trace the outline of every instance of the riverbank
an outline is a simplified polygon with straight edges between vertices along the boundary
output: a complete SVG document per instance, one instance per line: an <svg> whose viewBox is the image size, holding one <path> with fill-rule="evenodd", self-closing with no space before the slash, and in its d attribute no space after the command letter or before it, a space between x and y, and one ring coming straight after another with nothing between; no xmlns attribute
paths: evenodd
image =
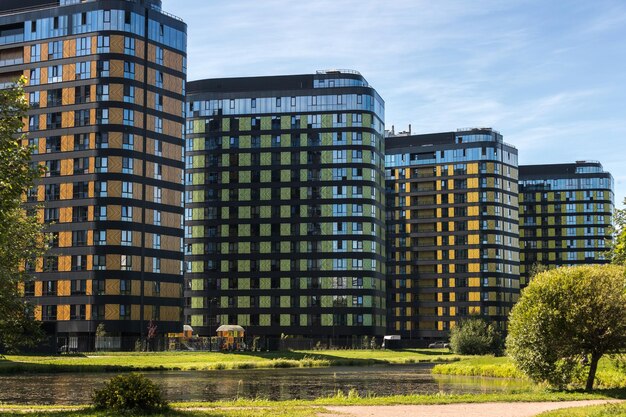
<svg viewBox="0 0 626 417"><path fill-rule="evenodd" d="M389 410L407 410L412 413L406 415L420 415L414 413L418 406L428 407L431 412L441 406L438 410L448 414L427 414L431 417L457 415L470 416L464 413L449 414L451 407L455 410L468 409L486 410L527 409L537 409L529 404L541 403L554 409L560 406L585 405L591 404L585 401L610 401L626 398L626 391L602 390L591 394L582 392L555 392L538 390L533 392L497 394L459 395L419 395L384 397L372 397L362 398L355 394L344 394L308 401L299 400L275 402L264 400L242 400L223 402L199 403L173 403L173 410L154 416L158 417L316 417L340 415L354 415L351 410L367 411L369 416L391 417L396 415ZM22 415L26 412L31 416L50 417L102 417L115 415L96 411L88 407L28 406L16 406L0 405L0 417L12 417ZM493 414L494 417L503 417L503 414ZM382 414L371 414L379 409ZM487 417L492 414L476 414Z"/></svg>
<svg viewBox="0 0 626 417"><path fill-rule="evenodd" d="M74 355L46 356L36 355L24 356L7 355L5 360L0 360L0 374L31 373L93 372L155 371L172 370L212 370L270 368L300 368L342 366L360 366L448 362L458 361L463 358L446 350L424 349L408 349L400 351L378 350L348 350L226 353L216 352L184 352L94 353Z"/></svg>
<svg viewBox="0 0 626 417"><path fill-rule="evenodd" d="M471 376L501 378L513 378L526 379L526 376L518 369L510 358L506 357L500 357L483 356L479 357L466 357L454 363L448 363L438 364L433 367L432 373L436 375L467 376ZM616 368L610 358L606 357L600 361L596 378L596 386L603 388L626 388L626 373Z"/></svg>

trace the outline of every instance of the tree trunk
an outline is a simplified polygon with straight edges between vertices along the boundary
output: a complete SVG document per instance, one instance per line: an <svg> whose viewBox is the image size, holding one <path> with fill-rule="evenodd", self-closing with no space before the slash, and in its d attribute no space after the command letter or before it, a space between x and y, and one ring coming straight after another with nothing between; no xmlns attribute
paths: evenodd
<svg viewBox="0 0 626 417"><path fill-rule="evenodd" d="M588 376L586 384L586 391L591 391L593 390L593 386L598 363L602 355L594 352L591 356L590 367Z"/></svg>

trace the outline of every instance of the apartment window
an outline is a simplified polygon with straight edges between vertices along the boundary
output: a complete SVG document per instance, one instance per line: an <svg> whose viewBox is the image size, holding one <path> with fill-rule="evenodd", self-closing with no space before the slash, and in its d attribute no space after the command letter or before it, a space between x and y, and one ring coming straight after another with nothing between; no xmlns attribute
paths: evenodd
<svg viewBox="0 0 626 417"><path fill-rule="evenodd" d="M47 208L45 209L44 210L44 220L46 223L57 222L58 222L59 218L59 209L57 208Z"/></svg>
<svg viewBox="0 0 626 417"><path fill-rule="evenodd" d="M123 149L129 150L133 150L134 148L134 135L132 134L124 133L123 136L123 141L122 146L123 144Z"/></svg>
<svg viewBox="0 0 626 417"><path fill-rule="evenodd" d="M97 156L95 160L95 165L96 173L104 173L108 172L109 168L109 158L105 156Z"/></svg>
<svg viewBox="0 0 626 417"><path fill-rule="evenodd" d="M54 136L46 138L46 153L60 152L61 148L61 137L59 136Z"/></svg>
<svg viewBox="0 0 626 417"><path fill-rule="evenodd" d="M53 42L49 42L48 49L49 53L48 54L48 60L59 59L63 58L63 41L55 41Z"/></svg>
<svg viewBox="0 0 626 417"><path fill-rule="evenodd" d="M99 35L97 39L97 53L109 53L110 51L110 36L108 35ZM109 11L109 15L110 17L110 13Z"/></svg>
<svg viewBox="0 0 626 417"><path fill-rule="evenodd" d="M134 103L135 101L135 87L131 85L125 84L124 87L124 102L130 103Z"/></svg>
<svg viewBox="0 0 626 417"><path fill-rule="evenodd" d="M30 107L34 109L39 108L40 104L40 92L38 91L34 91L36 92L31 92L29 95L29 103Z"/></svg>
<svg viewBox="0 0 626 417"><path fill-rule="evenodd" d="M163 88L163 83L164 77L163 72L157 70L156 72L155 70L155 86L161 88Z"/></svg>
<svg viewBox="0 0 626 417"><path fill-rule="evenodd" d="M105 77L109 77L110 73L110 61L99 61L101 60L97 61L97 76L101 78Z"/></svg>
<svg viewBox="0 0 626 417"><path fill-rule="evenodd" d="M121 270L124 271L131 271L132 269L132 256L130 255L121 255L120 266L121 264Z"/></svg>
<svg viewBox="0 0 626 417"><path fill-rule="evenodd" d="M73 171L74 175L88 174L89 172L89 163L90 159L88 157L86 158L74 158L73 163Z"/></svg>
<svg viewBox="0 0 626 417"><path fill-rule="evenodd" d="M162 142L159 140L154 139L154 155L157 156L162 156Z"/></svg>
<svg viewBox="0 0 626 417"><path fill-rule="evenodd" d="M163 109L163 105L164 99L162 94L156 93L155 94L155 109L158 110L162 111Z"/></svg>
<svg viewBox="0 0 626 417"><path fill-rule="evenodd" d="M162 179L162 165L158 163L154 163L154 178L157 179Z"/></svg>
<svg viewBox="0 0 626 417"><path fill-rule="evenodd" d="M36 45L31 45L31 54L30 62L32 63L41 61L41 45L39 44L34 44Z"/></svg>
<svg viewBox="0 0 626 417"><path fill-rule="evenodd" d="M131 318L131 306L122 304L119 307L119 316L120 320L130 320ZM120 281L124 283L125 280ZM130 290L127 292L130 293Z"/></svg>
<svg viewBox="0 0 626 417"><path fill-rule="evenodd" d="M106 231L104 230L97 230L93 232L94 245L106 245L106 239L107 241L106 235Z"/></svg>
<svg viewBox="0 0 626 417"><path fill-rule="evenodd" d="M81 37L76 39L76 56L83 56L91 54L91 38L89 37Z"/></svg>
<svg viewBox="0 0 626 417"><path fill-rule="evenodd" d="M154 210L153 213L153 224L157 226L160 226L161 224L161 212L158 210Z"/></svg>
<svg viewBox="0 0 626 417"><path fill-rule="evenodd" d="M132 241L133 235L132 231L125 230L121 230L121 245L124 246L132 246Z"/></svg>
<svg viewBox="0 0 626 417"><path fill-rule="evenodd" d="M76 110L75 113L75 126L86 126L90 124L90 112L89 108L84 110Z"/></svg>
<svg viewBox="0 0 626 417"><path fill-rule="evenodd" d="M87 259L86 255L76 255L71 257L71 270L74 271L85 271L87 267Z"/></svg>
<svg viewBox="0 0 626 417"><path fill-rule="evenodd" d="M34 85L38 85L40 84L41 70L40 68L35 68L30 70L30 76L29 85L33 86Z"/></svg>
<svg viewBox="0 0 626 417"><path fill-rule="evenodd" d="M96 109L97 124L108 124L109 122L109 109Z"/></svg>
<svg viewBox="0 0 626 417"><path fill-rule="evenodd" d="M123 183L122 181L122 198L133 198L133 183L124 181Z"/></svg>
<svg viewBox="0 0 626 417"><path fill-rule="evenodd" d="M133 220L133 207L131 206L122 206L121 209L121 220L123 221L132 222Z"/></svg>
<svg viewBox="0 0 626 417"><path fill-rule="evenodd" d="M97 101L108 101L109 99L109 85L107 84L100 84L96 86L96 97Z"/></svg>
<svg viewBox="0 0 626 417"><path fill-rule="evenodd" d="M101 198L109 196L108 195L108 183L105 181L99 181L94 184L95 194L96 197L101 197Z"/></svg>
<svg viewBox="0 0 626 417"><path fill-rule="evenodd" d="M135 39L131 37L125 37L124 40L124 46L125 54L131 55L134 56L135 54Z"/></svg>
<svg viewBox="0 0 626 417"><path fill-rule="evenodd" d="M157 258L153 258L153 270L152 272L156 273L160 273L161 271L161 259Z"/></svg>
<svg viewBox="0 0 626 417"><path fill-rule="evenodd" d="M123 112L123 124L129 126L134 126L134 111L130 109L124 109Z"/></svg>
<svg viewBox="0 0 626 417"><path fill-rule="evenodd" d="M106 256L104 255L93 255L93 270L106 270Z"/></svg>
<svg viewBox="0 0 626 417"><path fill-rule="evenodd" d="M37 115L31 115L33 116L29 116L29 129L30 131L39 130L39 116Z"/></svg>
<svg viewBox="0 0 626 417"><path fill-rule="evenodd" d="M76 66L76 79L78 80L85 79L89 79L91 76L90 69L91 71L91 62L79 62L75 64Z"/></svg>
<svg viewBox="0 0 626 417"><path fill-rule="evenodd" d="M99 149L107 149L108 147L108 133L106 132L100 132L96 133L96 148Z"/></svg>
<svg viewBox="0 0 626 417"><path fill-rule="evenodd" d="M161 235L159 234L153 234L153 249L161 249Z"/></svg>
<svg viewBox="0 0 626 417"><path fill-rule="evenodd" d="M155 48L155 63L161 65L163 65L164 55L163 47L157 46Z"/></svg>
<svg viewBox="0 0 626 417"><path fill-rule="evenodd" d="M42 306L42 320L45 321L52 321L56 320L57 312L57 306L55 305L49 305L47 306Z"/></svg>
<svg viewBox="0 0 626 417"><path fill-rule="evenodd" d="M86 280L74 280L72 281L71 282L71 295L86 295Z"/></svg>
<svg viewBox="0 0 626 417"><path fill-rule="evenodd" d="M124 64L124 78L133 79L135 78L135 65L134 63L125 61Z"/></svg>
<svg viewBox="0 0 626 417"><path fill-rule="evenodd" d="M157 133L162 133L163 131L163 119L159 117L154 117L154 131Z"/></svg>
<svg viewBox="0 0 626 417"><path fill-rule="evenodd" d="M94 220L97 221L106 221L107 219L107 207L105 206L101 206L97 207L94 207Z"/></svg>
<svg viewBox="0 0 626 417"><path fill-rule="evenodd" d="M157 203L161 203L162 201L162 188L158 187L154 187L154 202Z"/></svg>

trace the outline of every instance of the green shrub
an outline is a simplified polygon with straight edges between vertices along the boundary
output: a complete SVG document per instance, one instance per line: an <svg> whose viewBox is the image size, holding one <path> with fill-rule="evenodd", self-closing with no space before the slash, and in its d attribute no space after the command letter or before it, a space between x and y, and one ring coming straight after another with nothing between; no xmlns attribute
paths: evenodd
<svg viewBox="0 0 626 417"><path fill-rule="evenodd" d="M503 351L503 340L497 328L481 316L472 316L459 322L450 332L450 346L453 351L458 354L469 355L484 355L488 354L501 355Z"/></svg>
<svg viewBox="0 0 626 417"><path fill-rule="evenodd" d="M137 373L131 373L116 376L106 383L102 389L94 391L93 397L93 403L95 408L101 410L112 410L117 412L140 413L148 414L160 412L168 408L168 403L163 398L160 387L144 376Z"/></svg>

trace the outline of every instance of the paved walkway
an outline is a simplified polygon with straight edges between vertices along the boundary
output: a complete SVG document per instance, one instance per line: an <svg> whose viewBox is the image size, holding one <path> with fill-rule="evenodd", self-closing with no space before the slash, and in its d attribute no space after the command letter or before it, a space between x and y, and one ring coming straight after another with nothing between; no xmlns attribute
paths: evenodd
<svg viewBox="0 0 626 417"><path fill-rule="evenodd" d="M547 402L534 402L464 404L432 405L410 405L388 406L353 406L323 407L331 413L324 413L319 417L532 417L543 412L564 408L579 407L590 405L599 405L620 401L606 400L591 400L587 401Z"/></svg>

